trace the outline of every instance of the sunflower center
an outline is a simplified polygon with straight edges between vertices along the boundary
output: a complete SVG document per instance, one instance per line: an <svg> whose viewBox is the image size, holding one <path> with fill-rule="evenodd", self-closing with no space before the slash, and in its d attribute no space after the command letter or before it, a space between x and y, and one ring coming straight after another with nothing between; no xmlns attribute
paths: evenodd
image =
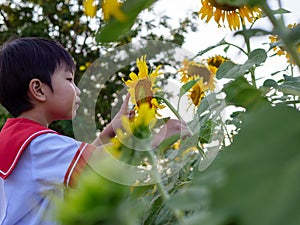
<svg viewBox="0 0 300 225"><path fill-rule="evenodd" d="M211 73L206 67L202 67L197 65L189 65L188 68L188 74L191 76L197 75L203 77L203 81L206 82L210 81Z"/></svg>
<svg viewBox="0 0 300 225"><path fill-rule="evenodd" d="M152 84L150 80L146 79L140 79L136 85L135 90L135 97L137 105L139 106L141 103L148 102L151 107L151 101L153 97L153 93L151 88L152 86Z"/></svg>
<svg viewBox="0 0 300 225"><path fill-rule="evenodd" d="M194 105L197 106L199 105L201 101L204 96L204 93L199 85L195 85L192 90L190 94L190 97Z"/></svg>
<svg viewBox="0 0 300 225"><path fill-rule="evenodd" d="M207 60L208 65L213 66L217 68L219 68L219 67L222 63L226 61L227 60L222 57L220 57L216 56L216 57L211 58Z"/></svg>
<svg viewBox="0 0 300 225"><path fill-rule="evenodd" d="M241 8L238 6L234 6L226 4L217 3L216 0L208 0L211 4L213 6L218 9L226 11L236 11L234 10Z"/></svg>

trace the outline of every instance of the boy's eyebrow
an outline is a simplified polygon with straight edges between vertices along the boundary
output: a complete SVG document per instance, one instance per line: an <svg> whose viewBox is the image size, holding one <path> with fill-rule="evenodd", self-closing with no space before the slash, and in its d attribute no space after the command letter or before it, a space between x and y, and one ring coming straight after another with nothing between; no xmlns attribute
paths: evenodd
<svg viewBox="0 0 300 225"><path fill-rule="evenodd" d="M74 77L76 69L77 68L73 68L72 65L71 65L66 62L60 62L60 65L57 66L63 67L65 72L71 72Z"/></svg>
<svg viewBox="0 0 300 225"><path fill-rule="evenodd" d="M74 78L75 72L74 70L70 70L69 68L65 66L65 72L70 72Z"/></svg>

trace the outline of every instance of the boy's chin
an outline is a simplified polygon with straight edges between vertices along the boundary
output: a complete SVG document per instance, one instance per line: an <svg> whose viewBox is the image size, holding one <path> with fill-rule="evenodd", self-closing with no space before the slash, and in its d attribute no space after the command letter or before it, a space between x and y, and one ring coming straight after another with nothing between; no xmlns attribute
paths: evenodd
<svg viewBox="0 0 300 225"><path fill-rule="evenodd" d="M70 120L74 119L76 117L77 113L77 109L75 109L75 111L74 109L70 118Z"/></svg>
<svg viewBox="0 0 300 225"><path fill-rule="evenodd" d="M74 112L70 118L69 120L73 120L76 116L76 112Z"/></svg>

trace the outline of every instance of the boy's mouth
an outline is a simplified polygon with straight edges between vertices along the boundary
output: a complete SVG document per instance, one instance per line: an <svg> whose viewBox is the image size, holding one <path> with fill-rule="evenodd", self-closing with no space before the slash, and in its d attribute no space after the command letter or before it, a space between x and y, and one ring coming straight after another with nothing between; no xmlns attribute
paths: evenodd
<svg viewBox="0 0 300 225"><path fill-rule="evenodd" d="M78 109L80 105L81 101L79 100L80 101L76 101L75 104L76 109Z"/></svg>

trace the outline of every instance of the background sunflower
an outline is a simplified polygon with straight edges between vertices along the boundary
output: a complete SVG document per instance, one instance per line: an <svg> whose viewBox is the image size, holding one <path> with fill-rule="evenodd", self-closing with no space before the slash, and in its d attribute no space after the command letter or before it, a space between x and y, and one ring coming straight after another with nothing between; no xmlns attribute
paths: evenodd
<svg viewBox="0 0 300 225"><path fill-rule="evenodd" d="M199 15L202 20L206 18L206 23L208 23L213 16L216 23L217 22L218 26L220 27L222 26L221 21L223 24L223 26L225 26L224 21L226 20L228 25L231 30L238 30L241 26L241 24L245 24L245 22L246 18L248 22L251 23L257 18L261 17L261 11L258 7L251 8L246 5L236 6L225 4L218 3L214 0L201 0L202 6L198 13Z"/></svg>

